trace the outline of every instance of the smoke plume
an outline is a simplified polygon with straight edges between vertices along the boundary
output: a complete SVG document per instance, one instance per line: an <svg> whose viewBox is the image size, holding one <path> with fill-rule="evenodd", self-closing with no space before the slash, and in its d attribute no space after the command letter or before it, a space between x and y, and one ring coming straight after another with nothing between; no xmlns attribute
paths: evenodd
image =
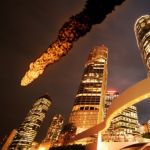
<svg viewBox="0 0 150 150"><path fill-rule="evenodd" d="M54 62L59 60L62 56L66 55L68 52L72 47L74 42L91 30L92 26L92 25L101 23L106 17L107 14L111 13L116 5L118 5L122 4L124 0L87 0L85 7L80 13L74 16L70 17L70 18L62 27L59 31L56 41L52 42L46 51L36 60L30 64L29 69L25 74L21 81L21 86L25 86L29 84L36 79L40 75L43 73L45 68L50 64L54 63Z"/></svg>

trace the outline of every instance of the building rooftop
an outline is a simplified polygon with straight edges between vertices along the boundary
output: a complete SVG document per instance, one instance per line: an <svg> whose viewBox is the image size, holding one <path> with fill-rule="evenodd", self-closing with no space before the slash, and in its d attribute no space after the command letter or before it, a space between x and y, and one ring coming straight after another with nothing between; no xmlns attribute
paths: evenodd
<svg viewBox="0 0 150 150"><path fill-rule="evenodd" d="M52 102L52 101L49 95L46 93L46 94L40 97L39 96L39 100L41 98L49 99L48 100Z"/></svg>

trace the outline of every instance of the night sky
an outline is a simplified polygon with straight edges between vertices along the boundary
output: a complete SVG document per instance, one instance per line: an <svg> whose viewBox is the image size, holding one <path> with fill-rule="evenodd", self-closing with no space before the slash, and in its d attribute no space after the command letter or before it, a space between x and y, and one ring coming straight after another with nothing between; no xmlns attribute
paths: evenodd
<svg viewBox="0 0 150 150"><path fill-rule="evenodd" d="M0 112L0 140L14 128L18 128L21 123L37 98L47 93L48 93L52 100L52 105L48 112L40 130L37 140L40 140L45 137L49 125L53 115L60 112L64 117L66 122L67 122L81 78L86 60L90 50L96 46L103 44L108 47L109 51L108 69L108 88L118 90L120 93L135 83L145 78L146 78L146 69L143 63L140 55L140 51L137 46L134 31L134 23L139 16L146 14L150 14L150 1L146 0L127 0L120 6L116 7L115 11L107 16L107 18L100 24L94 25L91 31L74 43L74 46L67 56L63 57L60 61L48 67L42 76L41 76L27 87L21 87L20 82L25 73L28 69L29 63L39 57L42 53L56 37L60 28L68 18L80 12L84 8L85 0L77 0L73 1L69 0L43 0L12 0L14 1L6 0L1 2L0 9L1 20L0 27L0 51L1 57L0 62L1 66L0 81L1 85ZM150 118L150 102L145 100L144 102L137 104L138 113L141 124Z"/></svg>

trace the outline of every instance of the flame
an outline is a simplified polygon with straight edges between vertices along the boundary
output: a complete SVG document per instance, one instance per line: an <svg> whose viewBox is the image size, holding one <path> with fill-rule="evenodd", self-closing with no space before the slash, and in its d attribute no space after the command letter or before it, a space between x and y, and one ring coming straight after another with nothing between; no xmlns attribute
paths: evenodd
<svg viewBox="0 0 150 150"><path fill-rule="evenodd" d="M71 44L67 42L56 40L58 41L56 41L52 44L51 45L47 50L47 51L42 54L40 58L39 58L34 62L30 63L29 68L29 69L26 73L24 77L22 78L21 83L22 86L25 86L29 84L34 80L40 76L38 75L41 75L44 71L45 67L49 64L53 63L58 60L59 60L59 58L67 53L67 50L71 48Z"/></svg>
<svg viewBox="0 0 150 150"><path fill-rule="evenodd" d="M98 0L87 0L87 2L84 9L80 13L76 15L71 17L62 27L59 31L58 37L57 38L40 57L29 65L29 69L25 74L21 81L21 86L25 86L29 84L41 75L44 71L44 70L48 65L53 63L59 60L62 56L66 55L71 48L72 48L73 42L74 42L91 30L92 26L93 25L99 23L100 23L105 19L106 15L112 11L114 9L115 5L120 5L124 0L111 0L113 1L105 0L106 1Z"/></svg>

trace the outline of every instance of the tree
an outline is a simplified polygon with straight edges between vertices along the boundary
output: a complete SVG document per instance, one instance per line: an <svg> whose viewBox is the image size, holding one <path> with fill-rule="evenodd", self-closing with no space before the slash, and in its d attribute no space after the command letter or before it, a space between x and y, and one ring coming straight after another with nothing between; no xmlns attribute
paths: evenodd
<svg viewBox="0 0 150 150"><path fill-rule="evenodd" d="M74 135L75 137L76 129L77 129L75 125L73 123L69 123L65 125L62 130L60 134L60 138L63 134L63 145L67 145L70 140Z"/></svg>
<svg viewBox="0 0 150 150"><path fill-rule="evenodd" d="M150 139L150 133L145 133L141 136L144 138Z"/></svg>

